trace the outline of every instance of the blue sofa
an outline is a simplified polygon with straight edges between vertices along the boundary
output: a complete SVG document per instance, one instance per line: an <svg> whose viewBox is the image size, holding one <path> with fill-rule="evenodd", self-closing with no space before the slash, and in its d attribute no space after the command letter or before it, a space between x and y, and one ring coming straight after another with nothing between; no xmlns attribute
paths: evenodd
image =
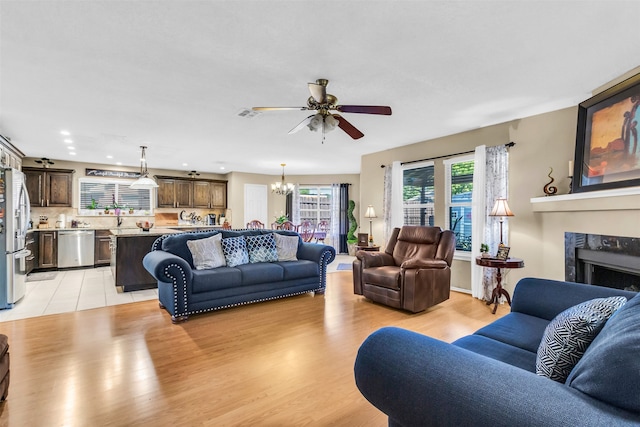
<svg viewBox="0 0 640 427"><path fill-rule="evenodd" d="M474 333L450 344L407 330L391 327L383 328L370 335L360 347L355 363L355 383L366 398L389 417L390 426L640 426L640 294L590 285L530 278L520 280L515 289L510 313ZM568 308L588 300L618 295L625 296L628 300L604 325L563 383L536 374L536 355L546 327L554 317Z"/></svg>
<svg viewBox="0 0 640 427"><path fill-rule="evenodd" d="M160 306L169 312L174 323L187 320L189 315L256 302L296 295L309 292L324 293L326 285L326 266L335 259L335 249L327 245L303 242L298 233L281 230L216 230L204 232L192 232L164 235L156 239L149 253L144 256L143 263L144 267L158 282L158 290ZM192 254L186 242L213 236L222 233L222 238L249 236L272 233L298 237L297 260L293 261L260 262L243 264L232 267L226 266L209 269L195 269Z"/></svg>

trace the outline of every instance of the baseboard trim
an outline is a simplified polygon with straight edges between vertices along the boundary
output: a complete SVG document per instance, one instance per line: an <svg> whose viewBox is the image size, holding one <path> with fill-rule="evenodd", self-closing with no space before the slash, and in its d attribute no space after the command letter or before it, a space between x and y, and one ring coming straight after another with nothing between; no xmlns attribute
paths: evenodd
<svg viewBox="0 0 640 427"><path fill-rule="evenodd" d="M450 290L462 293L471 294L472 294L472 291L467 289L456 287L452 287L454 286L450 287Z"/></svg>

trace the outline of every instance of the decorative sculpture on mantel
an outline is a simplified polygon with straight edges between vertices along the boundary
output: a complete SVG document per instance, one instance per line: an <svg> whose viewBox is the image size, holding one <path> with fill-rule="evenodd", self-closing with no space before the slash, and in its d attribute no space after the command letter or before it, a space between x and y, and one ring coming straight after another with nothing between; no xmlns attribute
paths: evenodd
<svg viewBox="0 0 640 427"><path fill-rule="evenodd" d="M554 182L554 178L551 175L554 169L550 167L550 171L548 175L549 179L550 177L550 182L547 183L544 187L544 191L546 196L548 196L556 194L558 190L557 187L550 185Z"/></svg>

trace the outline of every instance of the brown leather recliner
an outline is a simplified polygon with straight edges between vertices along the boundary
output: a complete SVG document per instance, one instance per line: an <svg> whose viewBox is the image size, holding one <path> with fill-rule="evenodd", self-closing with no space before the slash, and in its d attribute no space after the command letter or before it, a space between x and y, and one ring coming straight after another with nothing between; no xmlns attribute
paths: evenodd
<svg viewBox="0 0 640 427"><path fill-rule="evenodd" d="M449 299L450 293L451 264L455 249L455 236L451 230L444 231L439 227L415 226L404 226L394 230L384 252L357 251L353 266L354 293L364 296L373 301L412 312L418 312Z"/></svg>

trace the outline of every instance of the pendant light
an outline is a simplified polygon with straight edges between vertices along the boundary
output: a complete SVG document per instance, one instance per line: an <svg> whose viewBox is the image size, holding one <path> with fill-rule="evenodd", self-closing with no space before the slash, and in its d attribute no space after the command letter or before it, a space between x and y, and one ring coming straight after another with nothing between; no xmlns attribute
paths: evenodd
<svg viewBox="0 0 640 427"><path fill-rule="evenodd" d="M285 196L293 192L295 185L291 183L285 183L284 166L285 168L286 164L281 164L282 168L282 174L281 181L271 184L272 192L276 192L274 193Z"/></svg>
<svg viewBox="0 0 640 427"><path fill-rule="evenodd" d="M140 177L130 185L130 188L137 189L150 189L157 188L158 184L151 178L148 177L148 172L145 152L147 147L145 146L140 146L142 152L141 157Z"/></svg>

